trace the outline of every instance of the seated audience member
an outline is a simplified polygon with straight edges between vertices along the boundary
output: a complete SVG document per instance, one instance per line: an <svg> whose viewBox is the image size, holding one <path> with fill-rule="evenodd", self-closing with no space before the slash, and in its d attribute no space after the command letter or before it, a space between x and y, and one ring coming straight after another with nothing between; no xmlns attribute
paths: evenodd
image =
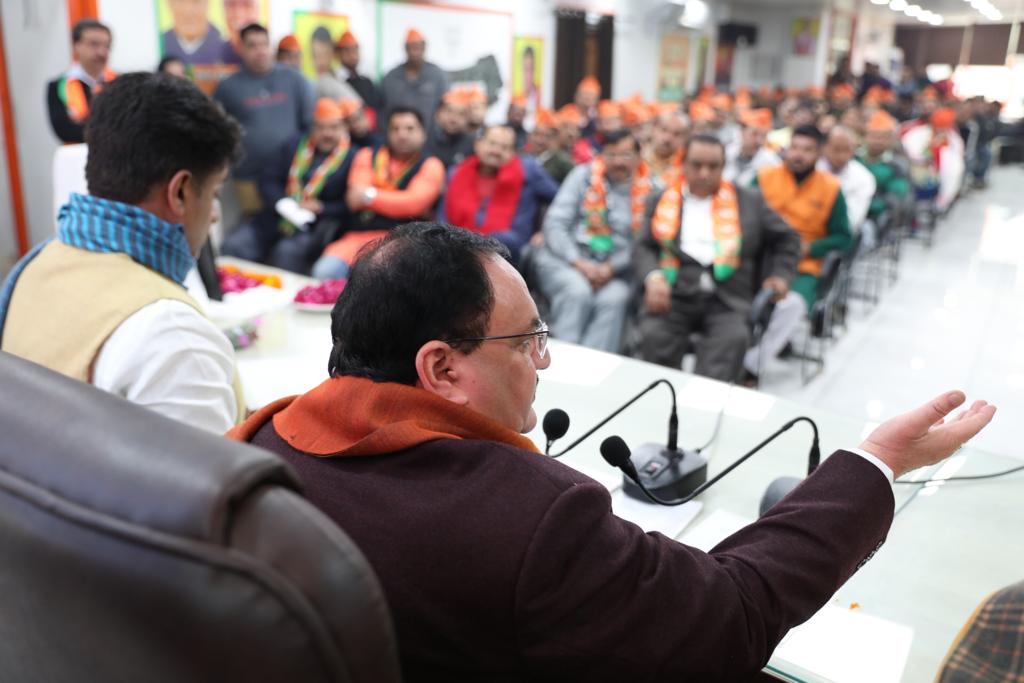
<svg viewBox="0 0 1024 683"><path fill-rule="evenodd" d="M720 140L723 144L727 146L735 142L739 135L739 127L733 119L732 113L733 109L733 99L728 93L717 93L710 98L709 103L714 114L711 124L712 128L709 132Z"/></svg>
<svg viewBox="0 0 1024 683"><path fill-rule="evenodd" d="M352 217L343 236L328 246L313 268L313 276L320 279L345 278L359 251L365 244L383 236L399 223L430 216L443 189L445 178L444 165L436 158L422 153L426 137L423 121L416 109L399 107L390 110L387 122L387 144L374 148L362 148L355 156L349 178L346 200Z"/></svg>
<svg viewBox="0 0 1024 683"><path fill-rule="evenodd" d="M689 121L685 114L678 110L660 113L654 122L650 144L645 150L644 158L654 176L666 187L682 174L685 147L690 133Z"/></svg>
<svg viewBox="0 0 1024 683"><path fill-rule="evenodd" d="M985 598L978 606L960 631L948 654L935 683L967 683L973 681L1010 682L1020 678L1022 672L1021 657L1022 637L1024 627L1024 582L1018 582L1002 589Z"/></svg>
<svg viewBox="0 0 1024 683"><path fill-rule="evenodd" d="M517 153L522 151L527 141L528 134L524 126L527 110L526 111L527 99L525 95L517 95L511 98L508 110L507 119L507 126L514 131L516 140L515 141Z"/></svg>
<svg viewBox="0 0 1024 683"><path fill-rule="evenodd" d="M706 101L696 100L690 103L689 114L692 125L691 133L700 134L707 134L714 135L715 131L714 127L715 115L713 108Z"/></svg>
<svg viewBox="0 0 1024 683"><path fill-rule="evenodd" d="M560 339L607 351L618 352L630 293L630 259L634 238L642 229L645 205L655 185L648 168L641 159L637 142L624 130L607 134L601 154L591 163L575 168L564 182L545 216L543 228L545 247L537 250L533 261L539 289L551 302L551 332Z"/></svg>
<svg viewBox="0 0 1024 683"><path fill-rule="evenodd" d="M302 65L302 56L301 47L297 39L294 35L286 35L278 43L275 59L278 64L292 68L296 70L300 70Z"/></svg>
<svg viewBox="0 0 1024 683"><path fill-rule="evenodd" d="M73 63L64 75L47 84L47 105L50 122L55 135L64 143L84 143L84 130L93 97L115 78L116 74L107 67L112 39L109 27L93 19L83 19L75 24L72 30L72 47Z"/></svg>
<svg viewBox="0 0 1024 683"><path fill-rule="evenodd" d="M604 143L605 136L611 132L621 130L623 123L621 106L616 102L609 100L603 100L598 106L596 124L593 135L583 135L575 144L572 151L572 158L575 164L583 164L591 162L599 153Z"/></svg>
<svg viewBox="0 0 1024 683"><path fill-rule="evenodd" d="M543 168L560 185L574 167L571 158L561 145L559 130L559 123L556 115L550 109L538 109L535 119L535 126L530 139L530 151Z"/></svg>
<svg viewBox="0 0 1024 683"><path fill-rule="evenodd" d="M468 110L467 92L461 89L454 89L445 94L437 111L425 147L425 154L439 158L447 170L452 168L473 153L473 139L466 133Z"/></svg>
<svg viewBox="0 0 1024 683"><path fill-rule="evenodd" d="M376 131L374 126L368 115L368 110L362 102L352 99L342 99L339 103L349 135L350 143L354 148L375 147L382 143L382 138Z"/></svg>
<svg viewBox="0 0 1024 683"><path fill-rule="evenodd" d="M770 132L767 136L767 145L776 150L788 150L795 129L805 126L813 125L815 121L815 116L812 108L807 104L796 99L788 108L780 107L780 114L784 127Z"/></svg>
<svg viewBox="0 0 1024 683"><path fill-rule="evenodd" d="M876 190L869 207L868 214L869 220L876 221L888 207L891 201L907 197L910 190L908 175L908 165L906 159L896 151L896 132L899 122L884 110L877 110L868 122L864 154L859 159L874 177L876 182Z"/></svg>
<svg viewBox="0 0 1024 683"><path fill-rule="evenodd" d="M532 406L536 385L551 361L544 326L521 275L503 258L508 254L498 242L451 226L414 224L399 227L357 261L331 316L330 378L307 393L273 402L231 433L231 437L277 453L295 469L307 498L350 535L379 576L395 626L404 677L411 681L747 681L755 678L787 631L816 613L884 541L893 519L892 477L945 458L990 422L996 408L978 400L959 418L935 422L965 401L962 392L947 392L927 404L882 424L857 448L833 453L795 490L759 519L705 553L616 517L606 487L555 459L543 457L527 436L538 421Z"/></svg>
<svg viewBox="0 0 1024 683"><path fill-rule="evenodd" d="M696 350L696 373L728 382L738 379L749 336L747 318L755 292L761 287L773 289L777 301L786 296L799 259L800 238L769 206L756 188L734 186L721 178L726 158L723 144L715 137L703 134L689 140L683 173L670 183L650 210L643 235L633 252L634 275L644 283L644 307L640 322L642 359L678 369L690 345L690 332L703 332ZM772 269L762 283L755 279L763 264L770 263Z"/></svg>
<svg viewBox="0 0 1024 683"><path fill-rule="evenodd" d="M859 142L857 134L841 124L832 129L828 135L822 154L817 163L817 168L830 174L838 179L846 203L850 229L855 233L860 232L867 215L876 187L874 176L855 157ZM874 234L863 236L868 248L874 244Z"/></svg>
<svg viewBox="0 0 1024 683"><path fill-rule="evenodd" d="M488 107L488 97L486 92L483 87L478 84L474 84L465 87L465 99L467 106L466 125L465 132L471 141L475 140L482 129L484 125Z"/></svg>
<svg viewBox="0 0 1024 683"><path fill-rule="evenodd" d="M244 402L236 378L232 345L187 293L183 283L207 237L216 213L215 198L240 147L241 130L223 111L191 83L172 76L137 73L118 77L93 102L86 137L89 146L86 174L90 195L72 194L57 218L57 237L36 247L14 267L0 292L0 348L198 428L222 433L244 415Z"/></svg>
<svg viewBox="0 0 1024 683"><path fill-rule="evenodd" d="M653 122L656 115L652 108L645 104L638 94L621 103L624 127L636 138L643 151L650 146L652 134Z"/></svg>
<svg viewBox="0 0 1024 683"><path fill-rule="evenodd" d="M252 221L242 225L226 237L221 249L224 254L271 265L298 273L307 273L327 242L338 232L347 219L346 192L349 172L355 153L351 150L340 106L333 100L321 97L316 106L311 134L286 142L276 159L265 168L260 181L260 193L266 209ZM277 202L287 197L316 216L312 223L300 226L292 224L275 209Z"/></svg>
<svg viewBox="0 0 1024 683"><path fill-rule="evenodd" d="M838 179L816 167L824 140L819 130L811 125L795 128L783 164L763 169L755 178L769 207L781 216L800 236L801 244L797 275L792 284L790 294L777 303L758 347L749 349L744 359L747 385L756 383L760 369L767 360L776 357L789 341L800 321L813 305L817 296L817 286L823 258L830 250L846 251L852 241L846 204Z"/></svg>
<svg viewBox="0 0 1024 683"><path fill-rule="evenodd" d="M597 106L600 100L602 87L599 81L593 76L585 76L578 84L574 96L573 102L565 106L575 110L579 118L579 126L582 136L592 136L596 131Z"/></svg>
<svg viewBox="0 0 1024 683"><path fill-rule="evenodd" d="M438 220L494 237L508 248L514 262L518 261L521 250L532 237L539 204L551 202L558 191L558 185L533 158L516 156L514 132L507 126L488 126L475 144L475 154L456 166L450 174L445 195L439 211Z"/></svg>
<svg viewBox="0 0 1024 683"><path fill-rule="evenodd" d="M964 172L964 144L955 128L955 110L948 108L939 108L932 113L927 124L913 126L902 135L902 144L910 161L913 181L918 188L935 186L935 205L941 211L949 207L960 191Z"/></svg>
<svg viewBox="0 0 1024 683"><path fill-rule="evenodd" d="M189 78L186 67L181 58L172 56L165 56L160 61L155 72L170 75L189 80Z"/></svg>
<svg viewBox="0 0 1024 683"><path fill-rule="evenodd" d="M575 104L568 104L559 109L556 114L558 122L559 143L561 148L571 155L572 150L574 149L577 142L582 136L584 120L579 113Z"/></svg>
<svg viewBox="0 0 1024 683"><path fill-rule="evenodd" d="M764 168L781 164L781 159L777 153L766 146L766 139L772 125L772 115L770 109L763 108L746 111L742 114L740 119L742 126L738 140L726 148L727 161L722 177L737 186L744 187L749 186L759 171Z"/></svg>

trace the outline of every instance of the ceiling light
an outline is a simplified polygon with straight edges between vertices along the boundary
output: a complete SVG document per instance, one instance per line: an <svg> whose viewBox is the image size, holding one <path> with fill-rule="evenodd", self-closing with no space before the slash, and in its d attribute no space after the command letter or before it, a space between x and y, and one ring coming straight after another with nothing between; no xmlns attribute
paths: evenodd
<svg viewBox="0 0 1024 683"><path fill-rule="evenodd" d="M906 9L908 3L904 0L890 0L889 6L891 10L898 11L902 11Z"/></svg>
<svg viewBox="0 0 1024 683"><path fill-rule="evenodd" d="M908 6L903 10L906 15L913 18L916 18L920 16L923 10L919 5L913 4Z"/></svg>
<svg viewBox="0 0 1024 683"><path fill-rule="evenodd" d="M888 0L870 0L872 4L879 5L886 5L888 4Z"/></svg>
<svg viewBox="0 0 1024 683"><path fill-rule="evenodd" d="M940 15L934 15L928 22L934 26L940 26L944 24L944 18Z"/></svg>

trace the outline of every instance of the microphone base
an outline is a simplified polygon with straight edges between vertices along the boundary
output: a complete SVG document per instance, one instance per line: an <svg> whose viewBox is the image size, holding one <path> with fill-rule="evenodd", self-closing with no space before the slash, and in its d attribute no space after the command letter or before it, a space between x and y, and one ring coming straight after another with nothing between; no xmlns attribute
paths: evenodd
<svg viewBox="0 0 1024 683"><path fill-rule="evenodd" d="M655 496L664 500L671 500L687 496L707 481L707 459L694 451L677 450L673 453L660 444L649 443L642 445L632 452L631 459L644 486ZM623 490L626 495L653 505L633 481L624 476Z"/></svg>

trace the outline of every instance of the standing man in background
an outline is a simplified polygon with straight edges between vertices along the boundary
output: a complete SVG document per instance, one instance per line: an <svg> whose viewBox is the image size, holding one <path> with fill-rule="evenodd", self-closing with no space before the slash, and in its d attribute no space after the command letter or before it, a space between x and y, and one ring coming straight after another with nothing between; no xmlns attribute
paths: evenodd
<svg viewBox="0 0 1024 683"><path fill-rule="evenodd" d="M374 112L374 117L381 112L383 101L381 93L371 79L359 73L358 68L360 60L360 50L358 41L351 31L347 30L339 38L336 49L341 66L338 71L338 76L352 87L359 95L365 106Z"/></svg>
<svg viewBox="0 0 1024 683"><path fill-rule="evenodd" d="M84 128L92 99L115 75L107 66L112 39L111 33L108 27L94 19L84 19L76 23L72 31L72 44L73 64L63 76L50 82L47 89L47 102L50 121L55 134L64 143L84 143Z"/></svg>
<svg viewBox="0 0 1024 683"><path fill-rule="evenodd" d="M314 103L312 87L298 71L275 63L272 57L268 32L260 24L250 24L241 30L241 40L243 64L240 70L220 83L214 93L214 97L243 127L245 134L243 139L244 157L233 169L234 186L243 215L250 217L259 213L262 208L256 182L263 168L267 166L287 141L307 132L310 127Z"/></svg>
<svg viewBox="0 0 1024 683"><path fill-rule="evenodd" d="M440 67L425 60L426 41L423 35L417 29L410 29L407 33L405 41L406 61L392 69L384 78L381 85L386 106L389 111L401 107L413 108L419 112L422 121L431 121L444 93L448 90L448 76Z"/></svg>
<svg viewBox="0 0 1024 683"><path fill-rule="evenodd" d="M362 100L359 95L334 68L335 44L328 30L322 26L318 26L314 31L311 38L311 54L313 65L317 75L315 83L316 94L317 98L329 98L334 100L349 99Z"/></svg>

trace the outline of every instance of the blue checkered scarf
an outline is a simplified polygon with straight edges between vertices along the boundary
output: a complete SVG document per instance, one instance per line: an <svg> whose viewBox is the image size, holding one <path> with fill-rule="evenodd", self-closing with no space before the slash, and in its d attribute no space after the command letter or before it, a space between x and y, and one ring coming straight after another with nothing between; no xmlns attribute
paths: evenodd
<svg viewBox="0 0 1024 683"><path fill-rule="evenodd" d="M96 197L72 193L68 202L59 210L57 239L64 244L88 251L103 253L125 253L138 263L158 272L182 286L187 273L196 264L184 234L184 226L165 221L139 207ZM30 261L48 244L48 240L35 247L16 264L0 289L0 338L16 281Z"/></svg>

